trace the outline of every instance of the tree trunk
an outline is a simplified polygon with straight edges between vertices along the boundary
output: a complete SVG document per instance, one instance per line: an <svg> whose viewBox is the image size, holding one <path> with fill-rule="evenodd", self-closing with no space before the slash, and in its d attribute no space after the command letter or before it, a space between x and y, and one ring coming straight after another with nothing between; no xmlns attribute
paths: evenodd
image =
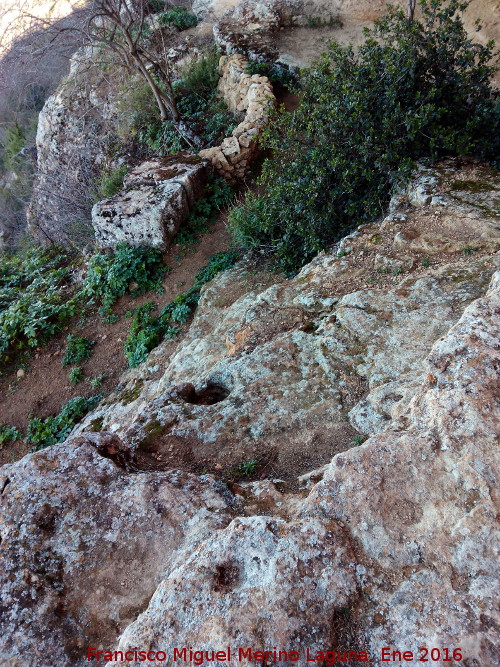
<svg viewBox="0 0 500 667"><path fill-rule="evenodd" d="M415 8L416 4L416 0L407 0L407 6L408 12L407 10L407 15L409 22L412 22L414 19Z"/></svg>

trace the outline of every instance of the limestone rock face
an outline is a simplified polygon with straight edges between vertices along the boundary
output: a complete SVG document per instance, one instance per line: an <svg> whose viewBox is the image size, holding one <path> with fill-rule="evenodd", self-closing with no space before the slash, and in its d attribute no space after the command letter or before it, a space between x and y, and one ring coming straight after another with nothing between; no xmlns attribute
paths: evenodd
<svg viewBox="0 0 500 667"><path fill-rule="evenodd" d="M216 651L224 647L261 647L292 647L301 653L307 645L315 652L327 643L332 633L332 615L346 606L356 592L354 555L340 528L333 523L305 519L289 523L280 519L253 516L234 520L226 529L207 542L200 551L194 553L159 586L147 610L123 635L118 648L124 651L134 646L146 646L153 650L163 650L172 656L174 647L193 646Z"/></svg>
<svg viewBox="0 0 500 667"><path fill-rule="evenodd" d="M114 248L118 242L166 249L186 218L193 203L203 192L207 171L207 162L186 153L169 158L150 160L136 167L125 177L123 189L115 196L98 202L92 209L92 223L98 245L103 248Z"/></svg>
<svg viewBox="0 0 500 667"><path fill-rule="evenodd" d="M368 565L362 577L368 611L362 622L369 627L371 650L379 654L382 646L404 646L416 652L419 646L460 646L469 664L494 665L498 658L494 628L499 619L494 602L498 595L498 500L492 489L498 488L500 411L499 353L500 273L496 273L486 296L472 303L449 333L435 344L425 365L429 376L413 399L406 420L393 423L386 431L370 439L361 447L336 457L304 506L305 515L316 514L341 521L362 549ZM385 590L376 584L381 569L392 584Z"/></svg>
<svg viewBox="0 0 500 667"><path fill-rule="evenodd" d="M96 67L92 68L93 50L87 47L78 51L73 57L70 74L54 95L48 98L39 116L36 141L37 153L37 172L28 213L28 224L31 233L43 240L48 238L57 243L66 243L68 237L77 238L80 231L76 228L87 215L88 193L98 173L98 165L104 161L107 143L110 139L109 130L117 115L114 96L106 83L106 76Z"/></svg>
<svg viewBox="0 0 500 667"><path fill-rule="evenodd" d="M175 470L167 474L149 473L134 474L127 470L127 457L121 452L119 439L105 434L89 435L25 457L17 463L2 467L0 479L0 525L1 537L0 564L2 664L25 665L28 656L32 665L81 665L87 646L102 642L112 645L118 635L146 606L161 578L174 565L176 551L186 539L194 544L213 530L229 523L230 514L227 504L208 477L205 481Z"/></svg>
<svg viewBox="0 0 500 667"><path fill-rule="evenodd" d="M306 646L313 651L345 647L345 640L368 652L374 665L381 665L382 647L393 647L419 654L419 647L459 649L465 664L493 667L498 661L495 628L500 620L495 604L499 593L497 552L500 541L497 520L498 504L492 490L498 487L500 407L499 354L500 275L497 271L485 296L471 303L455 326L433 348L426 363L436 376L421 385L412 402L406 423L398 422L360 447L334 457L323 478L300 505L289 505L289 520L255 517L236 520L194 552L160 584L144 613L123 634L117 648L123 651L139 646L172 654L174 646L194 646L198 650L219 650L223 647L293 648L301 655L297 665L306 666ZM117 660L112 665L130 664Z"/></svg>

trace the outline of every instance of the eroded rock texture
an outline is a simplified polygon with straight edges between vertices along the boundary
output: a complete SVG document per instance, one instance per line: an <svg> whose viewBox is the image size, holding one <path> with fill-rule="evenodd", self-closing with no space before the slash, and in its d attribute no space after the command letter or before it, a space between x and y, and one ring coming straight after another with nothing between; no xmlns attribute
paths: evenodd
<svg viewBox="0 0 500 667"><path fill-rule="evenodd" d="M95 204L92 210L92 220L97 244L101 247L114 248L118 242L125 242L134 246L145 246L166 249L186 218L194 202L203 192L207 174L207 162L187 153L181 153L172 157L150 160L139 165L131 170L124 180L123 189L116 195Z"/></svg>
<svg viewBox="0 0 500 667"><path fill-rule="evenodd" d="M305 650L366 649L379 666L381 649L460 648L466 667L497 665L498 591L498 473L500 313L499 233L496 206L498 173L465 159L420 172L411 187L393 200L390 214L382 222L361 227L334 248L319 255L293 279L285 280L248 260L206 285L193 323L173 354L161 345L76 429L69 441L2 468L0 515L4 655L10 666L55 664L76 667L85 663L87 646L169 651L181 645L206 650L245 646L298 650L301 665L307 665Z"/></svg>
<svg viewBox="0 0 500 667"><path fill-rule="evenodd" d="M13 465L3 466L0 477L1 503L0 583L2 606L0 621L3 665L80 665L87 646L103 643L113 645L117 636L147 605L159 582L175 561L176 552L186 539L193 545L230 520L230 510L211 479L200 479L178 471L167 473L131 473L119 441L115 436L92 434L26 457Z"/></svg>

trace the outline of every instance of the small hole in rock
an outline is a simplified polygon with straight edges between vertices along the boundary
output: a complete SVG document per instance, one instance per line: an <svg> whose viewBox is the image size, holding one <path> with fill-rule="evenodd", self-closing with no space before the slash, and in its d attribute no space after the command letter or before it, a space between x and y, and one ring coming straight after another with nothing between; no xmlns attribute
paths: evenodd
<svg viewBox="0 0 500 667"><path fill-rule="evenodd" d="M211 405L223 401L229 396L230 392L227 388L220 384L209 381L204 388L197 390L191 385L186 385L183 391L178 393L185 402L196 405Z"/></svg>

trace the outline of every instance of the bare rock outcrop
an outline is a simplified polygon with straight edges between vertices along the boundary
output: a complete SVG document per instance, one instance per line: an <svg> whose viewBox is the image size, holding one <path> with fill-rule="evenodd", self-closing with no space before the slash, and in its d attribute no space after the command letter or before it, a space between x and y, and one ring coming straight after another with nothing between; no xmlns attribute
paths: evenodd
<svg viewBox="0 0 500 667"><path fill-rule="evenodd" d="M64 80L56 93L48 98L39 116L36 140L37 154L37 172L27 216L29 232L39 239L66 244L68 236L75 241L89 232L81 229L83 219L88 217L89 192L98 174L98 165L104 163L106 150L111 138L110 130L117 118L116 100L108 83L105 73L93 64L93 50L89 46L74 54L69 76Z"/></svg>
<svg viewBox="0 0 500 667"><path fill-rule="evenodd" d="M92 223L97 243L102 248L114 248L120 241L136 246L140 245L166 249L186 218L195 200L203 193L207 172L207 162L193 155L180 153L172 157L149 160L132 169L125 179L122 190L116 195L95 204L92 210Z"/></svg>
<svg viewBox="0 0 500 667"><path fill-rule="evenodd" d="M236 520L197 550L159 586L146 611L123 634L117 649L124 651L138 646L173 654L174 647L193 646L202 651L251 647L255 650L296 650L300 657L295 663L305 667L308 655L334 648L364 650L375 665L382 665L383 648L412 652L414 659L424 656L420 647L438 650L440 665L459 648L462 664L492 667L498 662L497 628L500 618L495 602L498 598L498 502L494 488L498 488L500 408L499 355L500 276L497 272L485 297L473 302L450 332L433 347L427 363L436 376L420 386L409 411L406 427L397 422L359 447L334 457L322 481L316 485L295 516L286 521L262 517ZM141 664L117 661L111 664Z"/></svg>
<svg viewBox="0 0 500 667"><path fill-rule="evenodd" d="M470 160L455 160L420 173L415 184L399 197L385 221L360 227L329 251L321 253L294 278L286 281L247 260L206 285L191 328L169 356L161 346L84 420L68 441L2 468L0 516L4 654L12 667L24 664L28 654L34 667L84 665L89 645L111 651L110 664L143 665L113 653L130 649L171 651L182 646L208 651L244 648L297 651L301 667L309 664L306 651L362 650L379 666L384 646L421 656L420 647L439 650L441 663L458 648L466 667L498 665L496 629L498 625L498 484L500 275L498 217L494 209L499 173ZM242 471L254 470L257 481L244 481ZM434 238L441 251L428 254L427 247ZM404 264L396 239L405 237Z"/></svg>
<svg viewBox="0 0 500 667"><path fill-rule="evenodd" d="M91 434L28 456L16 463L2 467L0 481L1 578L2 612L0 621L2 641L2 662L9 665L26 664L27 655L32 665L79 665L86 646L102 642L113 644L117 636L145 607L161 579L176 561L175 553L185 539L194 545L212 531L228 523L230 516L228 505L209 478L203 480L178 471L165 474L132 472L118 437L106 434Z"/></svg>

